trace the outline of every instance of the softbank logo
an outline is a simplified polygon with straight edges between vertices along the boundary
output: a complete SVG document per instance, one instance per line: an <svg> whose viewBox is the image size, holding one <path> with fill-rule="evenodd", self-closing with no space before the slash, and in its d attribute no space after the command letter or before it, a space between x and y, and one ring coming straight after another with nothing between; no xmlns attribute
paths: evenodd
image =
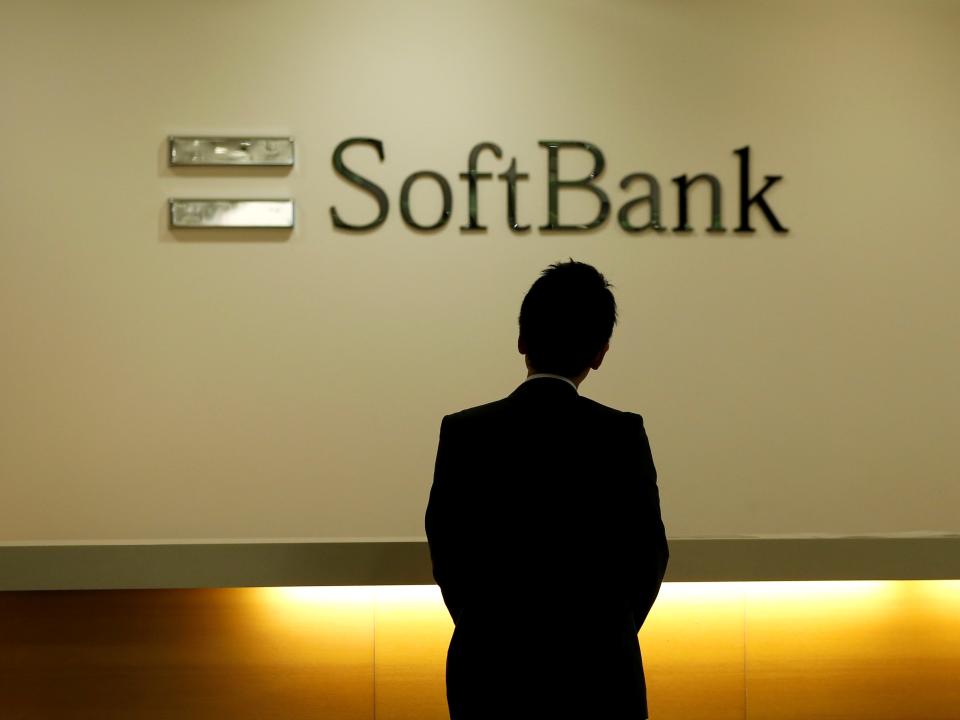
<svg viewBox="0 0 960 720"><path fill-rule="evenodd" d="M548 185L548 218L538 229L547 232L573 232L591 230L603 226L611 212L610 196L600 183L599 178L605 167L604 155L598 147L588 142L572 140L542 140L537 143L547 151ZM401 185L399 200L401 214L407 226L420 230L436 230L445 226L451 218L453 192L445 176L433 171L425 170L410 174ZM620 179L620 188L627 191L639 186L644 193L626 200L618 209L617 217L622 230L633 233L647 231L662 232L668 229L662 222L661 185L656 177L646 172L633 172ZM343 160L344 150L355 145L366 145L373 149L382 161L387 160L383 142L373 138L350 138L340 143L333 153L333 165L338 175L376 200L378 212L373 220L365 224L352 224L343 220L334 206L330 210L334 227L348 230L370 230L382 224L389 214L389 199L381 186L351 170ZM787 232L764 196L783 176L766 174L764 184L756 191L751 191L750 170L750 146L733 151L738 158L739 223L733 231L749 233L756 230L750 223L750 209L757 208L775 232ZM710 186L710 213L707 232L725 232L721 208L722 184L716 174L700 173L694 176L680 175L671 179L676 187L676 223L672 230L676 232L691 232L689 190L698 182ZM486 230L478 221L477 190L479 181L493 179L493 173L478 171L481 153L487 152L501 160L503 156L502 148L491 142L476 144L469 152L466 172L458 176L467 183L467 221L460 229L464 231ZM431 224L421 224L413 218L409 204L410 191L415 182L430 180L438 186L443 200L441 215ZM592 193L597 199L597 213L590 222L579 224L560 224L561 190L580 189ZM507 168L496 176L506 187L506 222L511 231L524 232L531 228L518 219L517 183L529 179L529 174L518 171L515 156ZM593 156L593 169L585 178L561 179L558 170L561 151L585 151ZM645 208L645 222L639 223L637 216Z"/></svg>
<svg viewBox="0 0 960 720"><path fill-rule="evenodd" d="M577 140L542 140L537 143L546 151L547 179L547 219L537 227L540 232L587 232L603 226L612 214L611 195L601 179L606 163L602 151L593 143ZM664 220L663 199L665 193L656 175L641 171L626 174L619 182L620 197L616 215L620 229L629 233L693 232L691 216L704 217L704 210L691 209L691 189L699 185L709 189L709 214L702 223L708 233L728 232L722 213L723 185L718 175L708 172L670 177L675 223ZM467 170L458 176L466 185L466 213L460 230L466 232L486 231L488 227L479 223L478 188L481 181L497 181L504 185L505 224L513 233L524 233L532 229L518 206L518 183L529 180L529 173L519 170L516 156L504 164L502 147L492 142L477 143L467 154ZM175 227L293 227L293 201L288 199L254 200L194 199L170 201L171 224ZM293 140L289 138L170 138L170 165L293 165ZM399 188L399 208L404 224L417 231L437 231L448 225L454 212L454 191L448 179L434 170L419 170L407 176ZM365 148L375 153L381 163L387 162L387 151L381 139L354 136L339 143L331 154L334 172L353 188L372 197L376 213L366 222L345 219L335 205L329 208L332 226L343 231L372 231L387 221L391 206L388 194L376 179L363 176L348 166L343 155L350 147ZM755 233L752 220L759 215L775 233L788 233L765 195L782 179L782 175L764 175L762 185L751 180L751 150L748 145L733 151L738 197L738 218L733 233ZM596 201L596 212L590 221L572 224L560 223L562 199L567 191L590 192ZM411 190L419 181L435 184L442 201L438 217L427 222L410 207ZM585 177L559 177L560 153L589 153L593 169ZM479 167L488 154L501 162L499 172Z"/></svg>

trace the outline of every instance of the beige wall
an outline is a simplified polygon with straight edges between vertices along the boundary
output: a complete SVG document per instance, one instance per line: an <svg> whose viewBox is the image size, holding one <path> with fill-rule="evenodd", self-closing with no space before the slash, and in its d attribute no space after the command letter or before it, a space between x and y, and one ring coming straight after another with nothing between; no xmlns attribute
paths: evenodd
<svg viewBox="0 0 960 720"><path fill-rule="evenodd" d="M507 395L526 373L515 345L519 300L542 267L570 256L595 264L614 284L622 316L604 365L580 389L598 401L644 414L660 478L665 518L670 536L959 531L956 441L960 354L957 223L960 5L948 2L524 2L46 2L5 0L0 25L0 320L4 341L0 396L0 541L52 541L315 537L420 537L441 415ZM694 199L694 233L628 236L613 221L589 235L510 234L500 182L483 182L479 203L488 234L465 235L466 185L457 178L475 141L494 140L532 176L520 191L522 222L545 222L545 157L539 139L585 139L602 147L609 165L601 181L617 207L628 197L616 184L629 171L652 171L664 185L664 221L676 223L670 176L712 170L724 181L724 224L737 225L736 147L752 146L755 186L764 172L786 177L767 197L791 232L778 236L756 212L756 235L707 234L705 195ZM297 139L298 163L291 173L171 172L162 155L167 134L289 133ZM297 199L297 229L290 234L169 232L164 214L167 197L288 195ZM357 235L332 230L329 206L356 221L370 217L372 202L334 176L329 159L337 142L354 135L378 136L387 146L384 164L358 148L350 161L389 191L391 216L379 231ZM454 219L441 233L413 234L400 220L397 195L404 176L420 168L438 170L454 185ZM417 215L429 219L436 202L427 183L413 196ZM568 218L589 216L592 206L569 195ZM501 173L508 164L485 154L483 169ZM572 158L560 168L571 177L585 165Z"/></svg>

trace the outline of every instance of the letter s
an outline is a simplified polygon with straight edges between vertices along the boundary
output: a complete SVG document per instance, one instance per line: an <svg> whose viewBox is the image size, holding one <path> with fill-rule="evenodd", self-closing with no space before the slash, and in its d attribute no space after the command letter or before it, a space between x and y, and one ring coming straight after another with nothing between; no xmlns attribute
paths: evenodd
<svg viewBox="0 0 960 720"><path fill-rule="evenodd" d="M387 217L389 205L387 196L380 186L358 174L345 165L342 158L343 151L351 145L364 144L373 146L376 150L381 161L385 159L382 141L372 138L363 138L357 137L347 139L341 142L336 148L333 155L333 165L336 173L346 180L372 195L378 203L378 216L371 222L364 225L354 225L344 222L336 211L335 207L331 206L330 211L334 226L338 228L355 231L369 230L381 225Z"/></svg>

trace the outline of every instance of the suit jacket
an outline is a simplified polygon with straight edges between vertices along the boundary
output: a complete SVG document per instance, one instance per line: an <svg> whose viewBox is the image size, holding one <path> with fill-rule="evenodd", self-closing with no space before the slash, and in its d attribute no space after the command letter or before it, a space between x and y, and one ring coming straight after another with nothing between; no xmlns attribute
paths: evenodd
<svg viewBox="0 0 960 720"><path fill-rule="evenodd" d="M505 398L442 417L433 483L424 519L434 576L455 626L447 653L446 692L452 720L482 720L585 718L592 720L646 719L646 690L637 634L657 596L668 562L668 546L661 516L655 468L641 415L610 408L580 395L574 386L560 379L540 377L527 380Z"/></svg>

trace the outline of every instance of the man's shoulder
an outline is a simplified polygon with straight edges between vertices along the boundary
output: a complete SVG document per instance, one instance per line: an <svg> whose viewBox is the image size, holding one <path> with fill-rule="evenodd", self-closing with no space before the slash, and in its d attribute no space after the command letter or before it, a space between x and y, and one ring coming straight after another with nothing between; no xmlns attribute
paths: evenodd
<svg viewBox="0 0 960 720"><path fill-rule="evenodd" d="M451 412L444 417L445 421L456 424L466 423L501 417L506 413L510 413L510 408L509 397L493 401Z"/></svg>
<svg viewBox="0 0 960 720"><path fill-rule="evenodd" d="M481 422L500 418L517 411L517 407L512 397L508 396L497 400L465 408L448 414L444 418L453 418L452 422L457 423ZM577 412L595 417L598 421L617 422L642 422L642 416L637 413L621 410L601 403L583 395L578 395L575 406Z"/></svg>
<svg viewBox="0 0 960 720"><path fill-rule="evenodd" d="M585 411L591 412L601 416L622 421L629 421L628 418L639 418L641 422L643 417L636 413L618 409L601 403L585 396L579 397L581 403L584 407Z"/></svg>

